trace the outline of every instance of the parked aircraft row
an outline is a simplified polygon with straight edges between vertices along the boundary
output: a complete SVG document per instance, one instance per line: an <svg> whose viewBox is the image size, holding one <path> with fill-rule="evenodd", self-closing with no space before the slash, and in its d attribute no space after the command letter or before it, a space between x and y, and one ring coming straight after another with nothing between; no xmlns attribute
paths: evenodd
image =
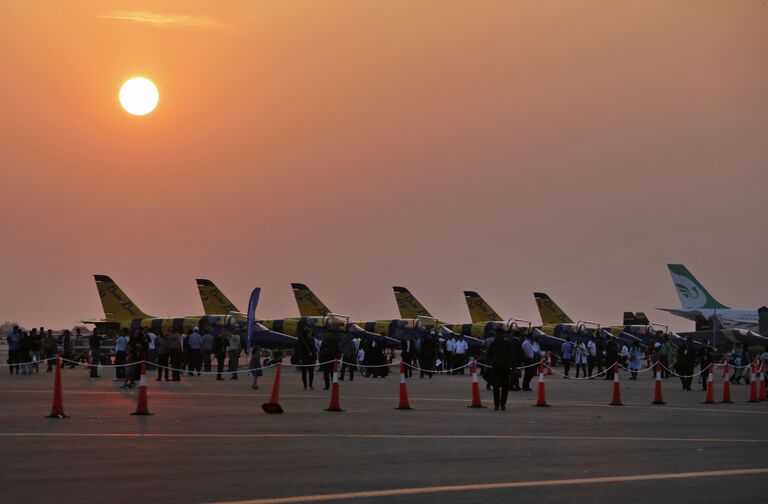
<svg viewBox="0 0 768 504"><path fill-rule="evenodd" d="M537 336L543 350L558 352L564 340L597 335L615 338L626 345L635 341L644 346L651 345L659 335L666 334L673 342L680 343L688 336L693 336L699 344L713 344L719 349L726 349L738 341L750 347L768 346L768 307L757 310L732 310L717 302L683 265L668 265L682 305L682 309L661 309L695 321L697 332L678 334L669 332L661 325L651 323L643 312L625 312L622 324L605 324L584 320L575 321L560 308L549 295L537 291L534 295L542 323L536 326L530 321L513 318L503 318L475 291L464 291L471 323L453 323L438 319L405 287L397 286L393 289L400 317L368 321L353 321L330 310L305 284L291 283L300 316L274 319L261 319L254 317L260 290L255 290L247 313L239 310L209 279L197 279L197 285L205 314L185 317L153 317L140 310L109 276L94 275L105 315L104 319L83 321L106 331L145 329L155 331L187 331L195 327L216 332L225 328L245 329L252 318L251 343L265 347L282 348L295 346L296 337L308 331L318 339L327 334L351 334L355 337L377 340L389 347L396 347L411 334L426 337L445 337L462 334L473 347L481 346L484 340L499 333L525 335L531 333Z"/></svg>

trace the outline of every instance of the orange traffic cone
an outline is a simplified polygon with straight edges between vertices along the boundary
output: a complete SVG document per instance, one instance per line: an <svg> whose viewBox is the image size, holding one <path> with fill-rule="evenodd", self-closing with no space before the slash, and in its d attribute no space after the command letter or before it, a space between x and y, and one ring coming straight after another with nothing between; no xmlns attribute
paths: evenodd
<svg viewBox="0 0 768 504"><path fill-rule="evenodd" d="M730 391L730 384L731 386L730 377L730 368L726 357L724 365L724 369L723 394L722 398L721 403L732 403Z"/></svg>
<svg viewBox="0 0 768 504"><path fill-rule="evenodd" d="M139 393L137 408L135 412L130 415L137 415L144 416L153 415L148 411L147 391L146 368L146 361L142 361L140 368Z"/></svg>
<svg viewBox="0 0 768 504"><path fill-rule="evenodd" d="M534 406L541 407L549 407L546 400L545 383L545 365L543 359L539 364L539 373L538 390L537 401Z"/></svg>
<svg viewBox="0 0 768 504"><path fill-rule="evenodd" d="M760 371L758 375L758 397L760 401L768 401L768 396L766 391L765 376L764 377L765 370L765 366L762 362L760 366Z"/></svg>
<svg viewBox="0 0 768 504"><path fill-rule="evenodd" d="M710 363L707 377L706 390L706 394L705 399L701 404L716 404L714 400L714 364Z"/></svg>
<svg viewBox="0 0 768 504"><path fill-rule="evenodd" d="M754 363L750 368L750 394L748 402L752 403L760 401L758 394L756 366Z"/></svg>
<svg viewBox="0 0 768 504"><path fill-rule="evenodd" d="M552 367L552 361L551 352L547 350L546 354L547 364L547 371L546 376L551 376L553 372Z"/></svg>
<svg viewBox="0 0 768 504"><path fill-rule="evenodd" d="M412 409L409 403L406 381L406 372L405 363L401 361L400 364L400 383L399 406L394 409L406 410L410 410Z"/></svg>
<svg viewBox="0 0 768 504"><path fill-rule="evenodd" d="M619 371L620 369L618 361L613 365L614 369L613 388L612 400L610 405L615 406L623 406L621 399L621 392L620 388Z"/></svg>
<svg viewBox="0 0 768 504"><path fill-rule="evenodd" d="M663 401L662 390L661 365L658 361L655 367L655 379L654 398L651 404L658 405L662 405L666 404L664 400Z"/></svg>
<svg viewBox="0 0 768 504"><path fill-rule="evenodd" d="M276 367L274 380L271 394L268 402L262 404L262 408L265 413L272 414L279 414L283 413L283 409L279 403L279 395L281 371L282 362L279 362Z"/></svg>
<svg viewBox="0 0 768 504"><path fill-rule="evenodd" d="M63 404L63 399L61 377L61 359L57 355L56 360L55 377L53 399L51 413L46 418L57 418L62 419L69 417L64 413Z"/></svg>
<svg viewBox="0 0 768 504"><path fill-rule="evenodd" d="M333 369L331 391L331 397L329 406L326 411L336 412L340 412L345 411L340 408L339 387L339 377L338 373L339 369L339 365L338 360L334 360Z"/></svg>
<svg viewBox="0 0 768 504"><path fill-rule="evenodd" d="M472 408L486 408L482 404L480 395L479 382L477 370L477 366L476 361L473 360L470 367L470 371L472 383L472 397L471 404L467 407Z"/></svg>

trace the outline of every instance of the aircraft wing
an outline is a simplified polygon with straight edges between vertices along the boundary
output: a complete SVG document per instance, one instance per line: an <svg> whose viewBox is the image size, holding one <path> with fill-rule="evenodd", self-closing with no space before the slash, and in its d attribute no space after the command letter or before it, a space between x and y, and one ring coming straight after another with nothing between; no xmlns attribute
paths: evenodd
<svg viewBox="0 0 768 504"><path fill-rule="evenodd" d="M485 341L471 336L463 335L464 340L467 341L469 348L483 348L485 345ZM451 330L447 326L443 325L438 332L439 336L448 337L452 335L458 337L462 335Z"/></svg>
<svg viewBox="0 0 768 504"><path fill-rule="evenodd" d="M655 308L658 310L667 312L680 317L695 321L703 316L698 310L688 309L661 308L660 308Z"/></svg>
<svg viewBox="0 0 768 504"><path fill-rule="evenodd" d="M538 342L540 346L543 351L548 351L560 355L562 344L566 341L565 339L549 335L537 328L533 328L534 334L536 334Z"/></svg>
<svg viewBox="0 0 768 504"><path fill-rule="evenodd" d="M295 347L297 341L296 337L291 336L278 332L270 330L258 323L256 323L250 335L248 347L256 346L273 349L282 349Z"/></svg>
<svg viewBox="0 0 768 504"><path fill-rule="evenodd" d="M382 336L379 334L373 332L367 331L357 324L350 324L348 328L350 334L356 337L367 339L381 340ZM401 344L400 340L391 337L383 336L384 344L387 348L398 348Z"/></svg>

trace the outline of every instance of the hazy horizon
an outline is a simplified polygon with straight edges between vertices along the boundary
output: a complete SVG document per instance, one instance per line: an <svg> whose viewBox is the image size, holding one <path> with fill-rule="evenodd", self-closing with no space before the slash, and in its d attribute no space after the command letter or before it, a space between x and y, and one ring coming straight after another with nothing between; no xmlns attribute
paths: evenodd
<svg viewBox="0 0 768 504"><path fill-rule="evenodd" d="M693 323L653 309L680 306L665 264L683 262L720 302L740 309L767 305L765 259L768 254L768 212L763 198L768 181L768 6L763 2L477 2L343 1L324 3L167 1L136 9L136 3L109 1L6 3L0 5L0 40L6 48L5 77L0 84L0 174L5 189L0 224L4 240L0 272L0 318L29 326L70 327L79 320L103 316L92 274L109 274L145 312L162 317L202 314L194 278L210 278L243 310L252 287L263 288L258 315L264 318L298 315L289 282L304 282L335 311L363 320L398 316L391 285L407 286L437 318L457 322L469 321L462 290L477 290L502 316L539 320L532 291L548 292L572 318L620 324L623 310L641 311L679 331L693 329ZM144 117L129 116L116 100L120 84L136 74L152 79L161 93L158 109Z"/></svg>

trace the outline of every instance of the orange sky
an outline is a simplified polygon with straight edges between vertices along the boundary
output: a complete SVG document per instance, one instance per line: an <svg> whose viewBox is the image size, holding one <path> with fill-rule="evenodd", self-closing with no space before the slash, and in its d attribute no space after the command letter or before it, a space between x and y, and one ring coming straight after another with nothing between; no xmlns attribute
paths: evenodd
<svg viewBox="0 0 768 504"><path fill-rule="evenodd" d="M91 274L110 274L146 312L161 316L201 313L193 278L210 277L242 307L252 286L264 288L259 314L274 317L296 314L289 281L306 282L336 311L361 318L396 316L391 284L407 285L439 317L457 322L469 319L460 290L477 289L502 315L538 319L531 291L548 291L573 317L617 323L625 309L644 310L682 330L692 325L651 308L679 305L664 264L684 261L722 302L741 308L766 304L768 149L768 6L764 1L672 2L557 1L125 2L100 0L91 2L3 2L0 6L3 77L0 81L0 176L4 190L0 223L3 239L0 269L0 319L59 327L102 314ZM153 79L162 94L156 112L144 117L129 116L116 100L120 83L136 74Z"/></svg>

